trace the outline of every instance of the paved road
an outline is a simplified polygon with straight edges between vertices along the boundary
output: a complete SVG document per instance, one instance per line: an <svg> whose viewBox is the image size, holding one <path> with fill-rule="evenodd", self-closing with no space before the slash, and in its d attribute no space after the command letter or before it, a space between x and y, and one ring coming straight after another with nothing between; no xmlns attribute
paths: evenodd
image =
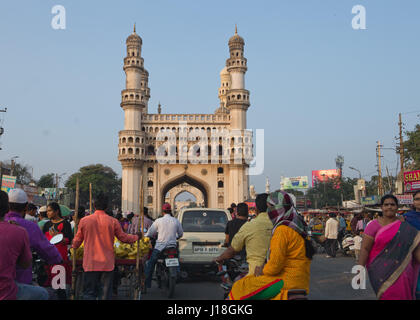
<svg viewBox="0 0 420 320"><path fill-rule="evenodd" d="M368 280L366 290L354 290L351 286L351 281L354 276L350 271L355 264L354 258L341 256L339 253L336 258L326 258L325 255L315 255L311 265L311 278L309 299L314 300L374 300L375 296ZM213 279L208 278L196 278L187 280L177 284L174 298L181 300L220 300L223 296L223 291L220 287L218 282ZM142 300L158 300L167 299L163 290L157 288L156 282L153 282L152 287L147 294L142 295Z"/></svg>

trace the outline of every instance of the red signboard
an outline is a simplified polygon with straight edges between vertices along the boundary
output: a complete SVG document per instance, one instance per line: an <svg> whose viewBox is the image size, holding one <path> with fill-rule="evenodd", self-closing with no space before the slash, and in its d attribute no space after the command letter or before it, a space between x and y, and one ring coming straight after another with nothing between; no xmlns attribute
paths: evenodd
<svg viewBox="0 0 420 320"><path fill-rule="evenodd" d="M420 190L420 170L416 170L416 171L405 172L404 175L404 179L405 191L408 192L414 192Z"/></svg>
<svg viewBox="0 0 420 320"><path fill-rule="evenodd" d="M332 179L336 178L340 176L340 170L338 169L330 169L328 170L316 170L312 171L312 187L314 187L316 182L324 182L330 179Z"/></svg>

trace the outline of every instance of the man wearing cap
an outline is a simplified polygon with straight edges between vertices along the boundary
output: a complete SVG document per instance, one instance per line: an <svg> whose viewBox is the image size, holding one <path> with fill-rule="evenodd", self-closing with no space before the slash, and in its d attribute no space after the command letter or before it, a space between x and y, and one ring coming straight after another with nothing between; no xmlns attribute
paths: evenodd
<svg viewBox="0 0 420 320"><path fill-rule="evenodd" d="M49 296L47 290L41 287L18 283L15 281L16 275L16 268L18 265L24 268L31 267L32 255L30 250L28 233L25 229L8 222L3 221L4 216L9 210L8 196L6 192L0 190L0 300L47 300Z"/></svg>
<svg viewBox="0 0 420 320"><path fill-rule="evenodd" d="M151 288L152 276L155 266L157 260L159 255L166 247L171 246L177 246L177 239L183 237L183 230L181 224L178 219L174 218L171 213L171 207L169 203L164 203L162 209L163 213L163 217L159 218L155 220L146 234L146 237L153 237L158 236L155 246L152 252L151 256L146 265L145 272L146 278L145 282L146 288Z"/></svg>
<svg viewBox="0 0 420 320"><path fill-rule="evenodd" d="M39 226L42 231L44 226L48 221L49 221L47 213L47 206L42 206L39 210L39 219L38 226Z"/></svg>
<svg viewBox="0 0 420 320"><path fill-rule="evenodd" d="M28 201L26 193L21 189L11 189L8 194L10 211L5 216L4 221L12 221L26 230L29 236L29 239L31 250L35 251L47 264L52 265L59 264L62 262L62 258L56 247L48 241L38 226L38 225L33 222L24 219ZM16 272L16 282L27 284L32 284L32 271L31 267L24 269L17 267Z"/></svg>

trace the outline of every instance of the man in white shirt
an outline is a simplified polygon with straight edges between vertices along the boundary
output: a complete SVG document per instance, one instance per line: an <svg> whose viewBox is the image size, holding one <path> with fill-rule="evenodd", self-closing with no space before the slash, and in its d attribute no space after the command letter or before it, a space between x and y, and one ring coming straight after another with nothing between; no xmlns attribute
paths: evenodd
<svg viewBox="0 0 420 320"><path fill-rule="evenodd" d="M163 213L163 217L159 218L155 220L146 234L146 237L154 237L157 233L158 237L156 243L151 255L150 259L147 261L145 271L146 278L145 282L146 288L151 288L152 276L155 266L157 260L159 255L166 247L173 246L177 246L177 239L183 237L183 230L181 224L178 219L172 217L171 212L171 207L169 203L165 203L162 208Z"/></svg>
<svg viewBox="0 0 420 320"><path fill-rule="evenodd" d="M25 215L25 220L31 221L37 223L38 221L37 216L36 218L37 212L37 208L34 204L30 203L29 203L26 210Z"/></svg>
<svg viewBox="0 0 420 320"><path fill-rule="evenodd" d="M334 257L335 259L337 247L338 230L339 228L339 223L335 218L335 214L331 213L329 218L326 223L325 230L325 235L326 241L325 248L327 252L327 258Z"/></svg>

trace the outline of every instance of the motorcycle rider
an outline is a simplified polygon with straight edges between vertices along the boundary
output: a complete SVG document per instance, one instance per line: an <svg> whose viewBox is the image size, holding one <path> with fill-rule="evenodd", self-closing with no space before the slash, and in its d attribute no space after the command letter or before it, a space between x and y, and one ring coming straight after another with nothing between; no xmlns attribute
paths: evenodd
<svg viewBox="0 0 420 320"><path fill-rule="evenodd" d="M10 211L5 216L4 220L9 222L12 221L26 230L29 236L29 239L31 250L36 252L48 265L62 264L62 258L55 245L51 244L44 235L37 224L31 221L25 220L25 213L28 203L28 199L26 193L21 189L16 188L9 191L9 203ZM17 267L16 272L16 281L20 283L31 285L32 283L32 268L23 268Z"/></svg>
<svg viewBox="0 0 420 320"><path fill-rule="evenodd" d="M183 237L183 230L181 224L178 219L177 219L172 216L171 207L169 203L164 203L162 207L163 217L156 219L151 226L145 236L148 237L155 237L157 233L157 238L156 243L149 260L147 261L145 269L145 276L146 274L145 284L146 288L151 288L152 276L159 255L166 247L173 246L177 246L177 239Z"/></svg>
<svg viewBox="0 0 420 320"><path fill-rule="evenodd" d="M254 275L255 269L264 264L270 243L271 236L273 225L267 214L267 200L268 194L263 193L256 196L256 211L257 216L249 222L246 222L235 235L232 240L231 246L230 246L218 257L213 260L217 263L220 263L224 260L231 258L240 252L245 246L247 262L249 266L249 270L248 275Z"/></svg>

